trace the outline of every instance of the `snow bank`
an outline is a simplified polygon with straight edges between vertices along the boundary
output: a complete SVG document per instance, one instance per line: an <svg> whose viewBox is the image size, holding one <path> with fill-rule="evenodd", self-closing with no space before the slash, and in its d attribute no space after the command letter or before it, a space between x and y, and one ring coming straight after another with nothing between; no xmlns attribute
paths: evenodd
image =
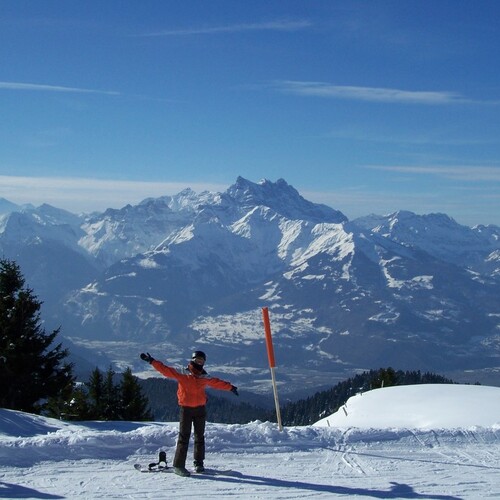
<svg viewBox="0 0 500 500"><path fill-rule="evenodd" d="M377 389L351 397L344 406L335 413L315 423L314 426L323 427L371 429L400 428L417 429L445 429L479 427L489 427L500 429L500 388L496 387L443 384L425 384L423 385L399 386Z"/></svg>

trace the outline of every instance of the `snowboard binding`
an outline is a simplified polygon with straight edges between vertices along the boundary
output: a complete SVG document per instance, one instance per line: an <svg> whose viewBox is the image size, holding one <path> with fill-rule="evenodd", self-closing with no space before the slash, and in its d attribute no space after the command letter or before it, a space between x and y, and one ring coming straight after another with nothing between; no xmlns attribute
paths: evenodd
<svg viewBox="0 0 500 500"><path fill-rule="evenodd" d="M166 452L164 451L160 451L159 454L159 458L158 462L154 462L149 464L148 468L149 470L162 469L166 469L168 468L166 456Z"/></svg>

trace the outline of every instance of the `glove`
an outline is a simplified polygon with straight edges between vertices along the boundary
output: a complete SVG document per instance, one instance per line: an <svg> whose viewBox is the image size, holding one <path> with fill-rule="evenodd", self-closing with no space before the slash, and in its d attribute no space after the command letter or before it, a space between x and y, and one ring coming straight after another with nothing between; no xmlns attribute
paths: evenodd
<svg viewBox="0 0 500 500"><path fill-rule="evenodd" d="M140 356L141 359L151 364L155 359L148 353L141 353Z"/></svg>
<svg viewBox="0 0 500 500"><path fill-rule="evenodd" d="M232 386L231 389L231 391L234 395L239 396L238 391L236 386Z"/></svg>

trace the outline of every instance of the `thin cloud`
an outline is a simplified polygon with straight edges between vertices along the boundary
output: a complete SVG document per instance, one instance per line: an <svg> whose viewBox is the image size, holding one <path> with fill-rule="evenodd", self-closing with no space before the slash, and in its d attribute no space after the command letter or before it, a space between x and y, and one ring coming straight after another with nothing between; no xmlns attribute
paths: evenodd
<svg viewBox="0 0 500 500"><path fill-rule="evenodd" d="M465 137L455 138L447 137L441 132L426 131L417 133L413 131L411 136L400 130L396 132L386 133L380 130L376 130L371 128L363 128L359 129L351 128L340 128L331 131L323 135L323 137L335 139L343 139L355 141L405 145L446 145L450 146L479 145L498 144L500 140L498 137L469 138Z"/></svg>
<svg viewBox="0 0 500 500"><path fill-rule="evenodd" d="M307 20L289 21L291 20L280 20L274 21L256 23L236 24L219 26L191 28L170 30L166 30L158 32L142 34L136 36L149 37L174 36L207 35L212 35L228 33L234 33L258 31L296 31L308 28L312 26L311 22Z"/></svg>
<svg viewBox="0 0 500 500"><path fill-rule="evenodd" d="M376 102L401 103L430 104L448 104L473 102L456 92L440 91L416 91L388 88L334 85L322 82L298 81L280 81L274 83L273 87L277 90L282 92L300 95L327 98Z"/></svg>
<svg viewBox="0 0 500 500"><path fill-rule="evenodd" d="M157 102L174 103L183 102L179 100L159 97L154 97L138 94L130 94L126 95L121 92L103 90L61 86L55 85L49 85L32 83L14 82L8 82L0 81L0 90L28 91L43 92L69 93L88 94L93 94L124 97L127 97L144 100L149 100Z"/></svg>
<svg viewBox="0 0 500 500"><path fill-rule="evenodd" d="M64 177L37 177L0 175L0 196L18 204L31 203L35 205L46 203L75 213L82 212L88 213L109 208L120 208L128 204L136 204L149 197L157 197L176 194L188 187L197 192L208 191L223 191L227 189L227 185L204 183L156 182Z"/></svg>
<svg viewBox="0 0 500 500"><path fill-rule="evenodd" d="M444 166L384 166L370 165L364 168L407 174L432 175L456 180L469 181L487 181L500 182L500 167L490 166L452 166L448 167Z"/></svg>
<svg viewBox="0 0 500 500"><path fill-rule="evenodd" d="M120 92L90 89L71 87L50 85L18 82L8 82L0 81L0 90L31 91L56 92L69 93L76 93L99 94L117 96L123 95Z"/></svg>
<svg viewBox="0 0 500 500"><path fill-rule="evenodd" d="M344 189L321 192L317 191L301 192L306 198L318 203L322 203L340 210L351 220L371 214L387 215L400 210L408 210L418 214L445 213L451 216L459 223L471 226L478 224L498 224L497 215L499 198L481 188L482 192L476 193L468 192L473 188L468 184L458 189L468 189L459 196L444 196L438 192L428 191L406 192L402 193L387 191L375 191L368 186L360 186Z"/></svg>
<svg viewBox="0 0 500 500"><path fill-rule="evenodd" d="M416 202L422 205L442 204L443 200L432 193L426 192L409 193L385 192L374 191L368 186L354 186L346 188L328 191L305 191L301 193L305 198L318 203L322 203L335 208L342 210L349 216L362 216L374 211L378 213L388 214L403 208L408 209L409 206L414 206Z"/></svg>

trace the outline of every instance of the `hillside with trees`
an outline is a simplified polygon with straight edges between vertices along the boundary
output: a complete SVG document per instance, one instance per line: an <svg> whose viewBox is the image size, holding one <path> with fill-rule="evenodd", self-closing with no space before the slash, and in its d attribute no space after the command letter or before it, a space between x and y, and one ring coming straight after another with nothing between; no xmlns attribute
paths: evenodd
<svg viewBox="0 0 500 500"><path fill-rule="evenodd" d="M149 421L154 419L149 407L149 402L147 397L143 395L139 379L133 375L131 369L127 368L122 374L117 375L111 367L104 373L95 367L87 382L75 385L71 400L67 402L63 409L52 410L52 416L69 420L136 421Z"/></svg>

